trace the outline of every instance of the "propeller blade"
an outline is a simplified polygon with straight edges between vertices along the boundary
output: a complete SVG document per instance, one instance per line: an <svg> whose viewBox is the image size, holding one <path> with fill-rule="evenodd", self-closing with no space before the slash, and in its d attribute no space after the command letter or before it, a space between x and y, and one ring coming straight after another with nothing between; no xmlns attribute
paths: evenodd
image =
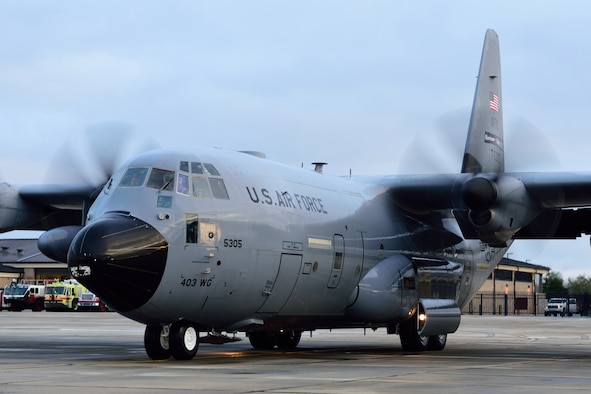
<svg viewBox="0 0 591 394"><path fill-rule="evenodd" d="M138 136L131 124L119 122L105 122L89 127L81 133L72 134L69 140L59 150L50 163L46 176L47 183L83 183L98 186L106 182L116 169L127 160L135 155L159 147L154 141Z"/></svg>

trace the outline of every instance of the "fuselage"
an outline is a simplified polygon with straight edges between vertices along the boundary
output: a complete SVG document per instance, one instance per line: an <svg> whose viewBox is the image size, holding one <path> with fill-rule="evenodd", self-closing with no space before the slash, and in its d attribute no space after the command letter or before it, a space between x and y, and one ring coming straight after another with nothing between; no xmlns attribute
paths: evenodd
<svg viewBox="0 0 591 394"><path fill-rule="evenodd" d="M452 298L460 307L469 301L503 255L505 249L496 249L477 241L464 241L452 215L422 222L406 214L395 206L384 184L384 177L337 177L315 171L287 166L250 154L205 148L155 151L138 156L117 171L102 191L89 211L85 229L103 226L96 234L89 230L76 238L69 254L80 254L69 260L72 273L113 308L132 319L149 324L164 324L183 319L208 327L227 330L244 330L254 325L301 328L384 325L406 319L420 298ZM429 239L439 234L425 230L434 225L440 231L458 238L459 242L442 245ZM104 251L84 251L84 237L105 239ZM400 305L367 311L382 300ZM393 275L375 289L375 276ZM132 269L120 269L128 258L134 261ZM380 263L393 256L403 256L379 267ZM119 241L120 234L136 234ZM115 224L130 220L134 224Z"/></svg>

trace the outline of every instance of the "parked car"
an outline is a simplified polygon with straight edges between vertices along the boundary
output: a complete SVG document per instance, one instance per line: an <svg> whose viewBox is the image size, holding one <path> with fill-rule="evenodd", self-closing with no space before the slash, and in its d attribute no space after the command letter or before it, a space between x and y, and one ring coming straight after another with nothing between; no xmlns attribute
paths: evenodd
<svg viewBox="0 0 591 394"><path fill-rule="evenodd" d="M545 308L544 313L546 317L551 315L556 316L558 315L563 316L571 316L576 313L580 313L577 306L576 298L558 298L551 298Z"/></svg>
<svg viewBox="0 0 591 394"><path fill-rule="evenodd" d="M106 311L108 308L94 293L90 292L85 292L80 295L78 302L78 311Z"/></svg>

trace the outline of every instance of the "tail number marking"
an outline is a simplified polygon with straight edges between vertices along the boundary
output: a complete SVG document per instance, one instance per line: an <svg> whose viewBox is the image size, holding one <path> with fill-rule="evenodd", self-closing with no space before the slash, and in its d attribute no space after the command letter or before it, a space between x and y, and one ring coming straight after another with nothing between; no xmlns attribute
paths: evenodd
<svg viewBox="0 0 591 394"><path fill-rule="evenodd" d="M227 248L242 248L242 240L232 239L224 239L223 242L223 246Z"/></svg>

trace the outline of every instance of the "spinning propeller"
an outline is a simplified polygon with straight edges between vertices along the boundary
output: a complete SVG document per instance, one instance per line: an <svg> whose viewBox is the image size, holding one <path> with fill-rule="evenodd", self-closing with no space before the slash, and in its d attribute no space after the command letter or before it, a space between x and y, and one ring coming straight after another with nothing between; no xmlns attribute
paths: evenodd
<svg viewBox="0 0 591 394"><path fill-rule="evenodd" d="M155 142L138 135L130 124L118 122L106 122L89 127L81 133L73 134L66 144L59 149L49 166L46 176L48 183L83 183L98 187L104 184L118 167L135 155L159 147Z"/></svg>
<svg viewBox="0 0 591 394"><path fill-rule="evenodd" d="M93 192L84 195L80 223L83 223L90 205L103 186L118 167L135 155L158 147L156 143L143 137L138 137L131 125L124 123L111 122L93 125L80 134L74 135L58 152L50 164L46 177L48 182L58 184L60 188L64 188L63 184L71 184ZM72 240L81 228L81 225L68 225L53 228L42 234L38 241L39 249L46 255L58 261L66 262L68 250Z"/></svg>

